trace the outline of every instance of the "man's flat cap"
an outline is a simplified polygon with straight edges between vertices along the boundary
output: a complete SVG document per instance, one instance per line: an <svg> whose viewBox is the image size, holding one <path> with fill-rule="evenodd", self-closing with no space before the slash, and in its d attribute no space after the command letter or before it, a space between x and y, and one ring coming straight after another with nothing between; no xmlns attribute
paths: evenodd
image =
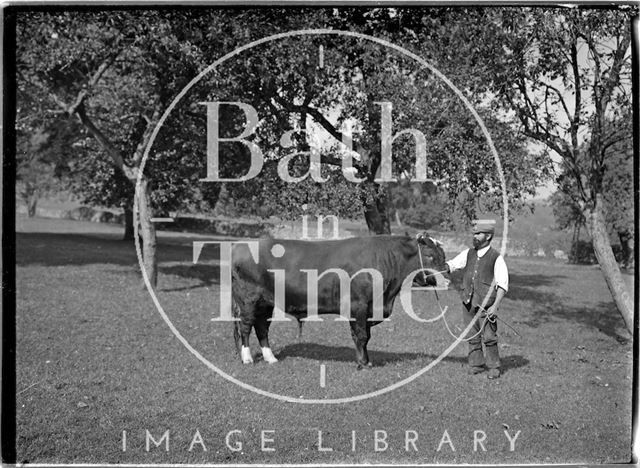
<svg viewBox="0 0 640 468"><path fill-rule="evenodd" d="M486 233L495 234L495 229L496 221L491 219L480 219L478 220L474 220L473 223L472 231L474 234L479 233Z"/></svg>

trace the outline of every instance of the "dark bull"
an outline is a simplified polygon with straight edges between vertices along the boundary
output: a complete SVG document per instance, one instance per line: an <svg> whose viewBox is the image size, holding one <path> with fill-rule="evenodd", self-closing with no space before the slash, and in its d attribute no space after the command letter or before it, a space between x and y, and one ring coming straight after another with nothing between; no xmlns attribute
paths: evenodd
<svg viewBox="0 0 640 468"><path fill-rule="evenodd" d="M277 240L268 238L259 240L257 254L244 244L234 245L232 259L232 315L238 319L234 324L234 335L238 350L244 363L252 362L249 344L250 329L255 328L265 361L271 363L277 361L270 348L268 336L271 320L285 320L284 312L302 321L322 321L317 315L341 313L338 319L348 320L355 345L358 368L371 365L367 351L372 327L390 316L396 297L410 275L414 276L414 281L421 286L436 286L435 276L424 276L419 272L423 267L428 270L443 270L445 255L439 243L424 233L418 240L407 236L376 236L324 241Z"/></svg>

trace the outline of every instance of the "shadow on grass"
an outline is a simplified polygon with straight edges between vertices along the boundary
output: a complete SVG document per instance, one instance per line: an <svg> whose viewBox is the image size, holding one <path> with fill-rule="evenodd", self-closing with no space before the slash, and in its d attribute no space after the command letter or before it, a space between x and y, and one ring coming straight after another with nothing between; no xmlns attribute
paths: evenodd
<svg viewBox="0 0 640 468"><path fill-rule="evenodd" d="M516 284L523 287L551 286L559 283L558 280L566 278L566 275L553 275L547 274L543 275L539 274L531 275L533 274L521 274L510 272L510 284Z"/></svg>
<svg viewBox="0 0 640 468"><path fill-rule="evenodd" d="M567 276L561 275L537 275L510 273L508 299L518 301L530 300L538 302L547 302L558 297L553 294L548 292L547 288L542 287L549 287L560 284Z"/></svg>
<svg viewBox="0 0 640 468"><path fill-rule="evenodd" d="M120 235L111 234L75 233L39 233L16 233L16 265L21 266L75 266L97 264L127 266L140 270L134 241L123 241ZM216 262L219 255L218 246L212 245L203 250L198 264L192 264L192 240L187 236L169 239L159 239L157 247L157 254L160 274L175 275L185 278L199 280L200 284L179 289L193 289L219 283L219 267L210 263Z"/></svg>
<svg viewBox="0 0 640 468"><path fill-rule="evenodd" d="M507 297L514 301L531 301L531 313L529 319L519 322L535 328L543 324L559 320L563 320L594 328L622 343L626 343L628 339L624 330L624 323L613 302L602 301L592 304L587 307L574 305L570 296L571 292L566 289L567 276L563 275L533 274L517 274L510 274L510 285ZM563 295L551 292L551 288L557 288Z"/></svg>
<svg viewBox="0 0 640 468"><path fill-rule="evenodd" d="M220 269L218 265L181 264L168 266L159 266L159 272L165 275L175 275L184 278L199 280L199 284L181 287L171 288L163 287L159 290L166 292L172 292L197 289L214 285L220 283ZM162 282L166 283L166 279Z"/></svg>
<svg viewBox="0 0 640 468"><path fill-rule="evenodd" d="M623 319L612 302L601 302L594 306L588 308L577 306L567 305L566 303L555 300L541 305L535 308L533 316L528 320L520 322L532 327L536 328L542 324L547 323L551 321L564 320L584 325L598 330L602 333L615 339L622 344L626 344L630 339L626 331Z"/></svg>
<svg viewBox="0 0 640 468"><path fill-rule="evenodd" d="M630 339L624 330L624 323L613 302L602 301L585 307L572 304L569 291L563 296L553 292L552 288L566 288L567 276L563 275L510 273L509 290L506 296L510 301L517 301L516 306L525 301L530 301L530 318L519 322L535 329L543 324L559 320L564 320L596 329L624 344Z"/></svg>
<svg viewBox="0 0 640 468"><path fill-rule="evenodd" d="M133 241L123 241L120 235L113 234L20 232L16 234L16 263L21 266L34 265L54 266L96 264L113 264L126 265L138 263L135 245ZM192 243L194 239L186 235L168 239L158 239L157 246L158 262L181 262L185 264L191 264L193 253ZM206 262L218 259L219 249L217 245L211 245L202 251L199 262Z"/></svg>
<svg viewBox="0 0 640 468"><path fill-rule="evenodd" d="M34 265L55 266L97 264L115 264L124 265L137 264L138 262L134 241L123 241L120 236L106 234L76 233L16 233L16 263L21 266ZM158 262L190 262L192 258L192 248L190 240L186 239L181 242L160 240L157 245ZM211 246L208 250L206 256L202 255L203 259L217 258L217 248Z"/></svg>
<svg viewBox="0 0 640 468"><path fill-rule="evenodd" d="M74 266L94 264L106 264L128 266L139 271L137 255L133 241L123 241L120 234L18 232L16 236L16 265L21 266L39 265L46 266ZM560 319L595 328L623 343L628 340L622 319L611 302L602 301L588 308L572 305L571 298L550 292L555 287L562 287L566 277L561 275L511 273L510 288L507 298L513 301L531 301L531 319L520 322L535 328L541 324ZM173 289L161 288L165 291L175 291L201 288L219 283L219 267L210 264L218 260L218 246L211 245L204 249L197 265L191 263L193 238L188 235L179 236L169 239L158 239L159 272L164 275L174 275L184 278L198 280L199 284L177 287Z"/></svg>
<svg viewBox="0 0 640 468"><path fill-rule="evenodd" d="M548 301L552 295L546 290L562 283L566 276L562 275L538 274L522 274L509 272L509 289L507 297L512 300L518 301L523 300ZM462 271L455 271L449 275L452 289L459 292L462 290Z"/></svg>
<svg viewBox="0 0 640 468"><path fill-rule="evenodd" d="M524 367L528 365L530 361L522 356L518 355L512 355L502 356L500 361L501 365L501 370L503 374L513 369Z"/></svg>
<svg viewBox="0 0 640 468"><path fill-rule="evenodd" d="M138 263L133 243L121 240L119 237L93 234L27 233L16 233L16 265L21 266L37 265L50 266L101 264L132 265Z"/></svg>
<svg viewBox="0 0 640 468"><path fill-rule="evenodd" d="M315 343L304 343L299 343L289 344L280 350L277 358L284 359L288 357L299 357L311 359L321 359L325 361L355 362L355 347L339 346L328 346ZM409 361L425 357L427 355L417 353L373 351L369 350L369 357L373 364L378 367L402 361Z"/></svg>
<svg viewBox="0 0 640 468"><path fill-rule="evenodd" d="M281 349L277 356L280 360L289 357L300 357L310 359L318 359L324 361L355 362L355 348L343 346L329 346L313 343L297 343L290 344ZM424 353L396 352L390 352L374 350L369 350L369 357L374 367L382 367L398 363L420 359L431 361L439 357L440 355ZM529 361L521 356L515 356L511 355L504 358L502 364L503 372L528 365ZM458 356L445 356L442 361L446 362L460 364L467 364L467 358Z"/></svg>

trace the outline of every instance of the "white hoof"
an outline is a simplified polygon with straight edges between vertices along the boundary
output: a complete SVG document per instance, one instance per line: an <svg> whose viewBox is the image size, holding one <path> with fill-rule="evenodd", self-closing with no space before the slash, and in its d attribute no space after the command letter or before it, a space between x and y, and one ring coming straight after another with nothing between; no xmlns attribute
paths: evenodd
<svg viewBox="0 0 640 468"><path fill-rule="evenodd" d="M242 346L241 349L241 357L243 364L249 364L253 363L253 359L251 355L250 348L248 347Z"/></svg>
<svg viewBox="0 0 640 468"><path fill-rule="evenodd" d="M264 360L268 363L274 363L278 362L278 360L274 355L272 351L269 347L264 347L260 349L262 349L262 353Z"/></svg>

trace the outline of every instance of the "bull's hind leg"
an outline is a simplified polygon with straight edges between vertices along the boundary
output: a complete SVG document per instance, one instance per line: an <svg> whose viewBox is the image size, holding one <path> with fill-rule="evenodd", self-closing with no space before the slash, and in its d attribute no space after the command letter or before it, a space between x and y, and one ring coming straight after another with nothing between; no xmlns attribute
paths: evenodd
<svg viewBox="0 0 640 468"><path fill-rule="evenodd" d="M262 314L257 318L254 326L256 333L258 339L260 344L264 360L268 363L274 363L279 361L274 355L270 347L269 343L268 334L270 323L268 319L272 316L272 312L267 314Z"/></svg>
<svg viewBox="0 0 640 468"><path fill-rule="evenodd" d="M238 320L234 320L232 324L233 328L234 344L235 342L236 352L241 356L241 336L239 324ZM239 319L241 311L236 301L232 297L232 304L231 302L232 311L232 315L235 319Z"/></svg>
<svg viewBox="0 0 640 468"><path fill-rule="evenodd" d="M371 337L371 332L372 322L367 321L365 325L366 337L363 346L363 352L365 360L367 363L368 368L371 368L373 365L371 361L369 360L368 351L367 349L368 343Z"/></svg>
<svg viewBox="0 0 640 468"><path fill-rule="evenodd" d="M358 318L354 321L350 322L351 334L356 347L356 358L358 370L365 368L369 368L373 365L368 360L367 344L370 336L370 324L366 322L366 316L363 320Z"/></svg>
<svg viewBox="0 0 640 468"><path fill-rule="evenodd" d="M252 358L249 346L249 339L251 330L253 326L253 322L250 314L243 313L246 307L254 308L252 306L243 301L243 298L234 297L232 301L232 314L234 318L239 318L239 321L234 321L233 326L234 339L236 348L240 355L242 363L247 364L253 363L253 358Z"/></svg>
<svg viewBox="0 0 640 468"><path fill-rule="evenodd" d="M234 341L236 349L237 354L241 355L241 341L239 327L237 322L233 322L233 331Z"/></svg>
<svg viewBox="0 0 640 468"><path fill-rule="evenodd" d="M249 322L242 320L238 324L240 334L241 342L241 359L244 364L249 364L253 363L253 360L250 349L249 344L250 333L253 325Z"/></svg>

